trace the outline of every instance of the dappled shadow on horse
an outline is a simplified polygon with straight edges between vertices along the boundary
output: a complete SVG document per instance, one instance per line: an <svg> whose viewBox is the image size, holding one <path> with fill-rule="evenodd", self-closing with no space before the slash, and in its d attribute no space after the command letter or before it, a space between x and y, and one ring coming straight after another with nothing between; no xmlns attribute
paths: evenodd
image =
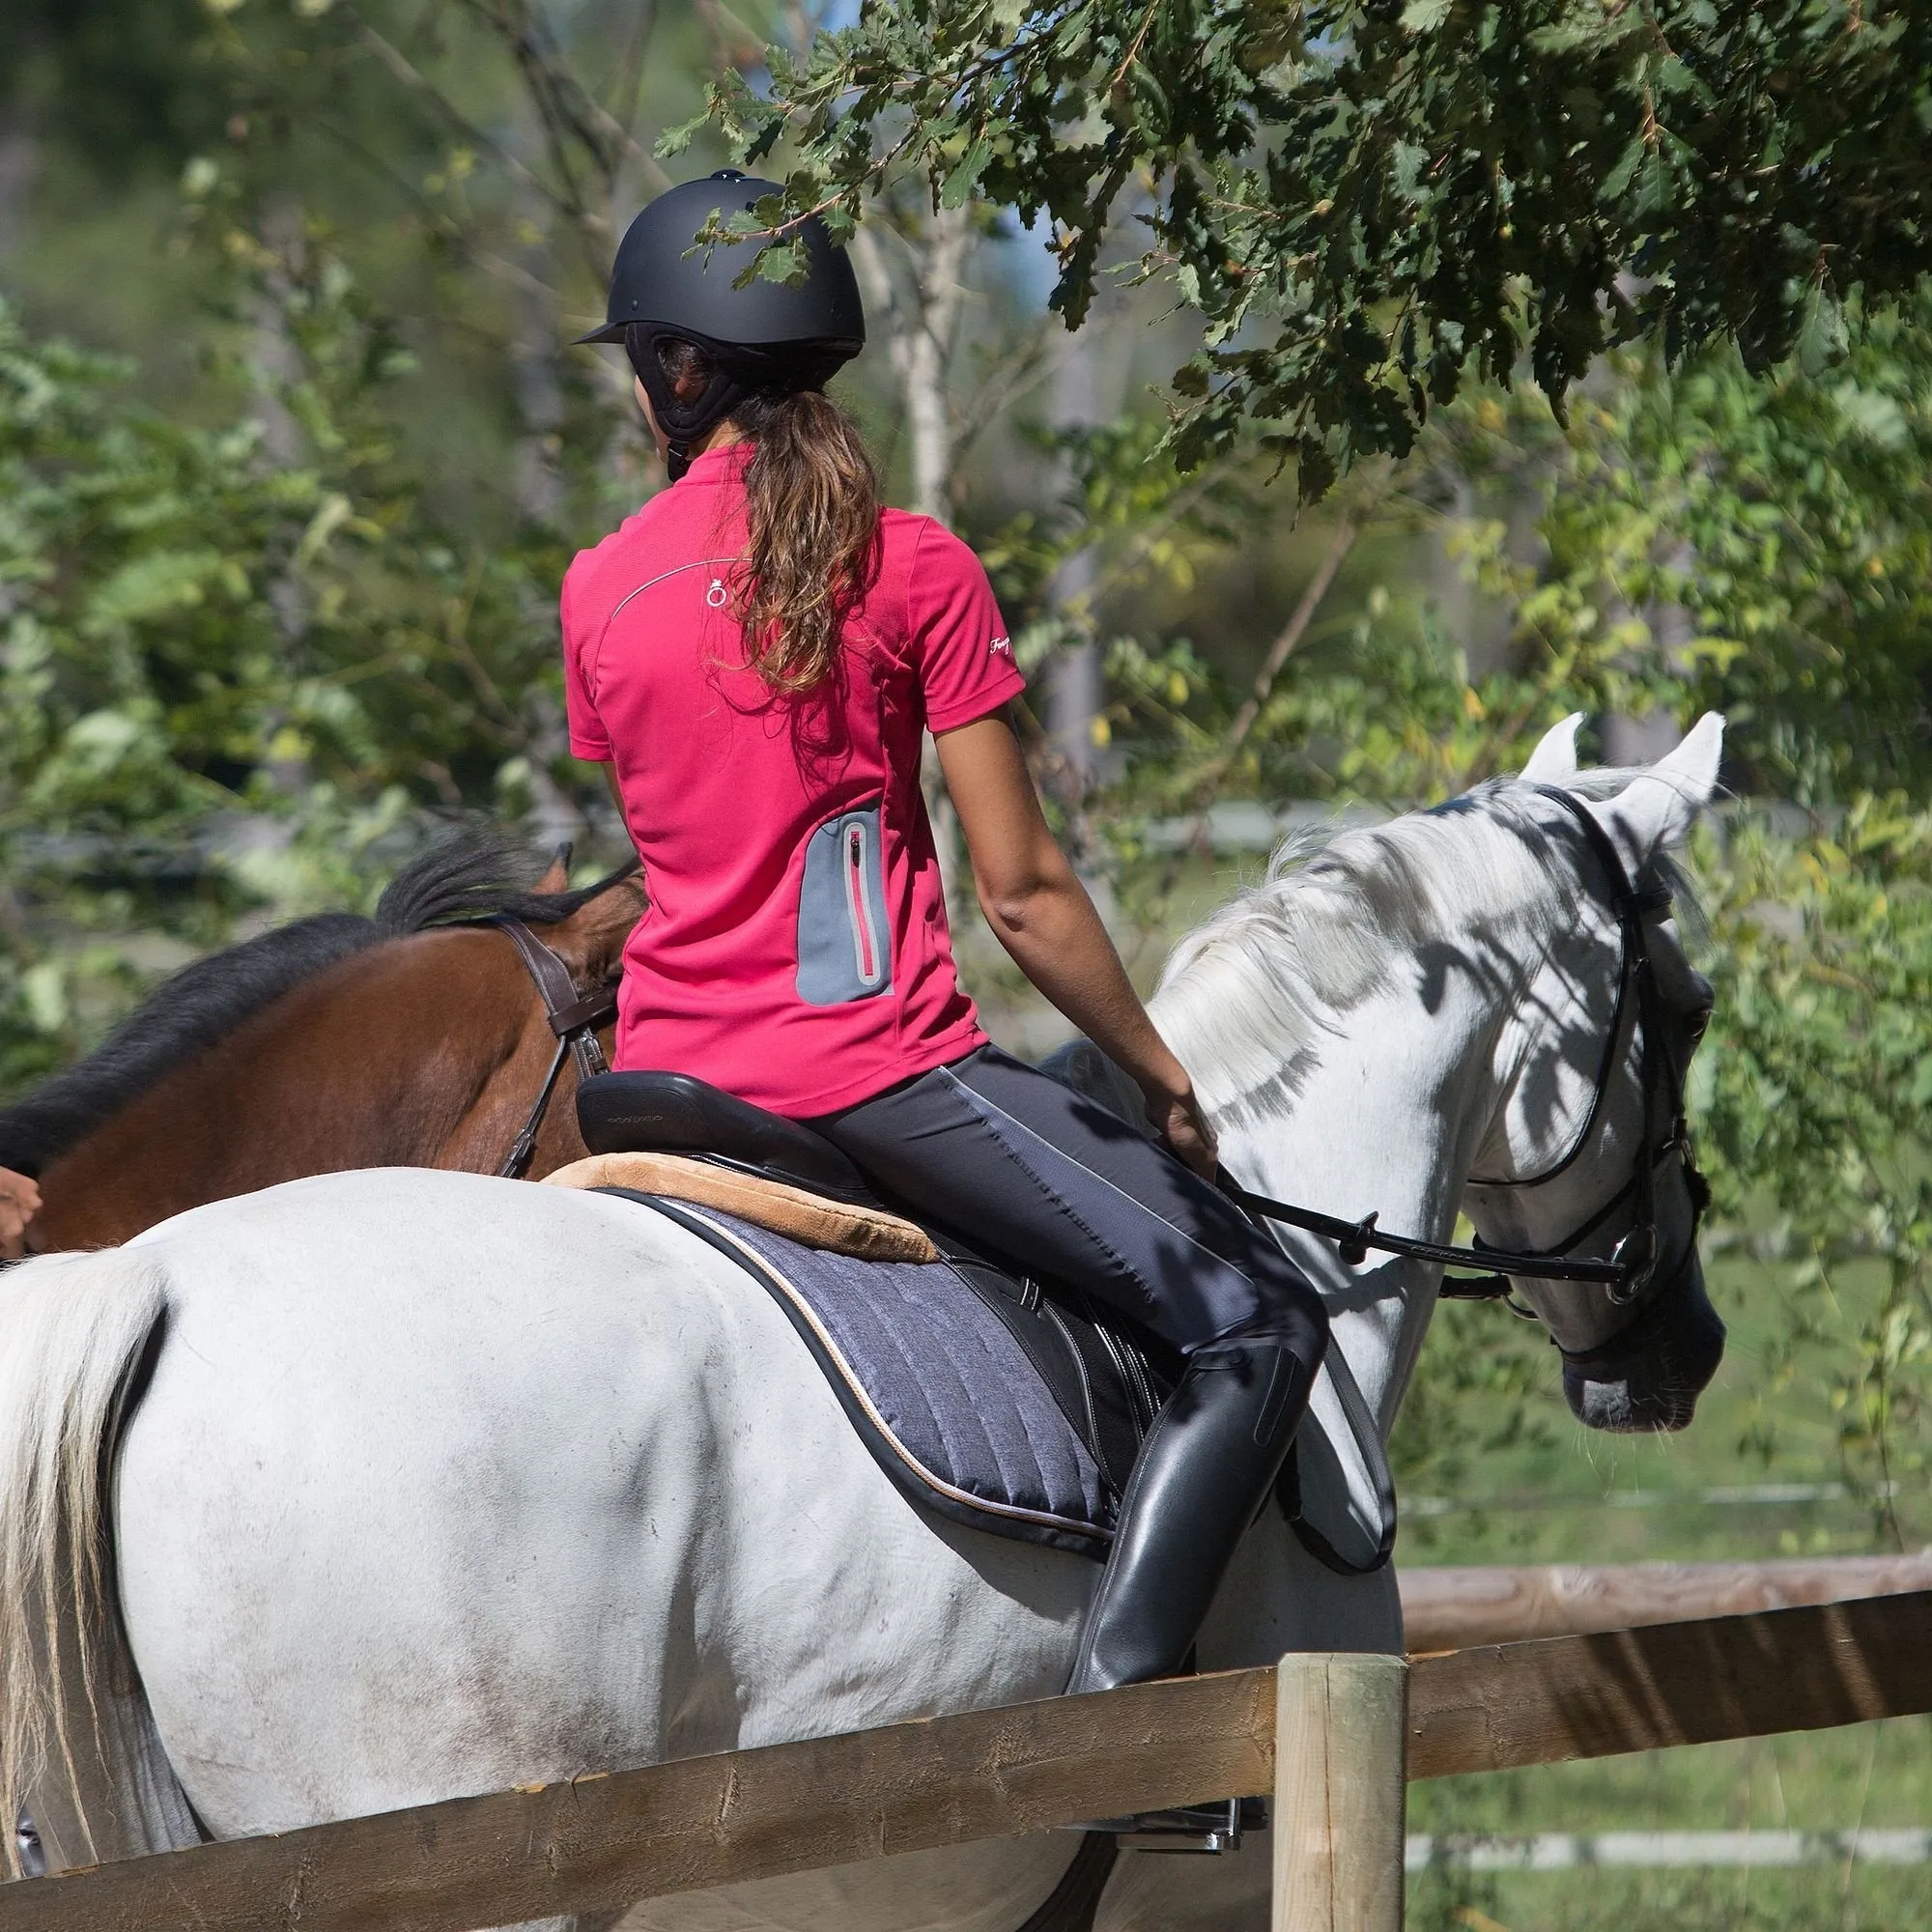
<svg viewBox="0 0 1932 1932"><path fill-rule="evenodd" d="M664 1210L607 1194L397 1169L307 1179L181 1218L116 1253L34 1261L0 1280L0 1804L31 1793L60 1863L394 1807L454 1794L1052 1694L1063 1683L1096 1568L1079 1549L993 1534L918 1501L887 1472L776 1296L717 1242ZM1387 1524L1378 1463L1432 1312L1463 1210L1565 1352L1573 1405L1606 1427L1680 1426L1715 1366L1718 1338L1693 1252L1698 1203L1676 1096L1709 1000L1677 946L1664 856L1712 794L1719 746L1714 719L1655 769L1579 776L1561 727L1521 781L1495 781L1446 809L1343 835L1219 913L1179 947L1152 1009L1218 1122L1227 1171L1253 1197L1318 1211L1374 1238L1350 1247L1291 1222L1281 1232L1333 1311L1333 1349L1317 1390L1301 1444L1301 1514L1326 1559L1271 1509L1250 1530L1198 1639L1203 1669L1270 1661L1291 1649L1401 1649L1393 1573L1373 1563ZM1054 1833L639 1905L632 1930L1019 1928L1065 1880L1083 1840ZM1225 1858L1106 1861L1093 1923L1102 1929L1264 1926L1269 1854L1255 1842ZM114 1548L114 1578L54 1560ZM1579 810L1614 851L1621 892Z"/></svg>
<svg viewBox="0 0 1932 1932"><path fill-rule="evenodd" d="M94 1054L0 1112L0 1164L39 1176L44 1203L27 1236L34 1252L107 1246L185 1209L306 1175L373 1166L416 1165L497 1172L531 1116L559 1046L546 1014L578 994L605 993L595 1020L607 1039L623 942L643 907L635 866L573 892L563 857L540 877L521 850L474 832L435 847L392 880L372 918L344 913L305 918L196 962L164 983ZM526 1167L540 1175L583 1153L569 1103L580 1068L562 1065L554 1087L562 1101L544 1108ZM539 935L561 979L552 999L535 984L511 927Z"/></svg>

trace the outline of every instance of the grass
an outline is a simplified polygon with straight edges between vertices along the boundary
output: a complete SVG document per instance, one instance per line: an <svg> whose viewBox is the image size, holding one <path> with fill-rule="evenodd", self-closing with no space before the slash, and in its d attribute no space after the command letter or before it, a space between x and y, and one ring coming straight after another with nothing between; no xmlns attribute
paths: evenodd
<svg viewBox="0 0 1932 1932"><path fill-rule="evenodd" d="M1922 1932L1932 1920L1932 1878L1925 1867L1821 1866L1793 1869L1678 1870L1650 1872L1601 1869L1544 1875L1425 1873L1410 1880L1407 1932L1652 1932L1652 1927L1678 1932Z"/></svg>
<svg viewBox="0 0 1932 1932"><path fill-rule="evenodd" d="M1401 1551L1412 1563L1625 1562L1870 1553L1899 1547L1870 1507L1848 1497L1795 1505L1712 1506L1702 1492L1770 1482L1829 1483L1841 1476L1830 1393L1820 1377L1795 1376L1778 1392L1769 1455L1740 1447L1763 1423L1760 1400L1770 1341L1780 1320L1774 1275L1736 1250L1709 1269L1713 1293L1733 1333L1725 1364L1690 1430L1679 1436L1626 1441L1587 1435L1562 1409L1552 1359L1531 1406L1537 1428L1488 1454L1463 1452L1451 1495L1503 1497L1499 1505L1406 1523ZM1921 1718L1417 1785L1409 1793L1412 1831L1517 1836L1562 1831L1840 1829L1932 1825L1932 1719ZM1859 1864L1779 1869L1577 1869L1541 1874L1429 1871L1411 1881L1411 1932L1923 1932L1932 1925L1932 1868ZM1450 1348L1479 1347L1495 1310L1449 1308L1441 1316ZM1897 1523L1909 1548L1930 1541L1927 1498L1919 1492L1896 1498Z"/></svg>

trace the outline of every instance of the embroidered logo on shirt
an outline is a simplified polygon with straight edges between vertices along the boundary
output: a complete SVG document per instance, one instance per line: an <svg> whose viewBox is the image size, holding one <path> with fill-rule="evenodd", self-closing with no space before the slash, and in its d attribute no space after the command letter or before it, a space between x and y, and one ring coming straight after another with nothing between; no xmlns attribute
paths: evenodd
<svg viewBox="0 0 1932 1932"><path fill-rule="evenodd" d="M989 651L996 656L1004 655L1009 658L1013 655L1012 645L1009 638L1003 635L992 639L989 644Z"/></svg>

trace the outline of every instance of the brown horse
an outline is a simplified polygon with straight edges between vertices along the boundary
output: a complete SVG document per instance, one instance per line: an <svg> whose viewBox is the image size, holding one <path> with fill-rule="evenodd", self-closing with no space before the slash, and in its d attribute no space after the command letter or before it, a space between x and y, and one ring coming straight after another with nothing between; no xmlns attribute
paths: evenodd
<svg viewBox="0 0 1932 1932"><path fill-rule="evenodd" d="M536 928L583 991L616 980L624 940L644 906L635 867L570 892L562 857L542 878L501 841L470 836L433 850L394 878L372 918L337 913L302 920L194 963L165 983L92 1055L0 1114L0 1165L38 1176L44 1204L26 1233L31 1252L115 1244L185 1208L303 1176L367 1166L412 1165L496 1172L535 1105L556 1047L542 1000L510 937L495 927L466 923L500 913ZM585 1153L575 1124L575 1067L566 1065L544 1118L529 1173L545 1174Z"/></svg>

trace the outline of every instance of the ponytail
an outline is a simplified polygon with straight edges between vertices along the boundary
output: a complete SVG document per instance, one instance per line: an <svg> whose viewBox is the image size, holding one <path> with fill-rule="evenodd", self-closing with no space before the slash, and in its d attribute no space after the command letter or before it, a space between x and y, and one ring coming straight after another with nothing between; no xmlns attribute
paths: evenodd
<svg viewBox="0 0 1932 1932"><path fill-rule="evenodd" d="M878 478L858 428L842 409L820 389L781 395L753 395L734 413L734 422L755 446L746 475L750 537L743 580L749 593L742 615L750 662L776 694L797 694L822 685L835 668L845 618L864 591L879 525Z"/></svg>
<svg viewBox="0 0 1932 1932"><path fill-rule="evenodd" d="M729 420L753 446L746 476L750 542L739 581L739 607L749 664L778 695L799 695L822 685L836 668L845 619L864 592L876 542L880 513L877 473L855 422L821 389L758 387L735 402ZM677 394L701 393L717 372L711 356L698 345L671 338L656 346L666 376Z"/></svg>

